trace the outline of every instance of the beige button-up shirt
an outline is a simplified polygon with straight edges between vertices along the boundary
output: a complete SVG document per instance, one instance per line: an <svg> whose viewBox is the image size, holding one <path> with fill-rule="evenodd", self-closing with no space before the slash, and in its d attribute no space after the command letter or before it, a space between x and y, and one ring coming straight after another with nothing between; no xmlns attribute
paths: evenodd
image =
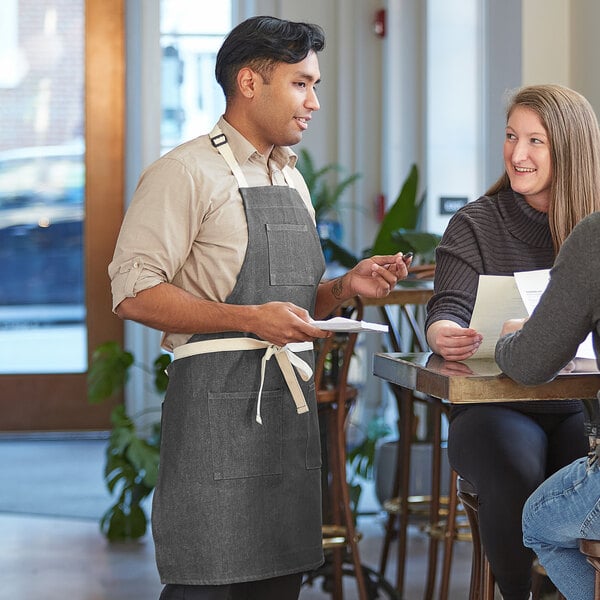
<svg viewBox="0 0 600 600"><path fill-rule="evenodd" d="M211 144L207 134L179 146L156 161L144 171L123 222L112 261L108 268L111 281L114 311L122 300L164 282L169 282L203 299L223 303L233 289L245 255L248 237L244 208L236 180L225 161ZM307 187L300 173L294 168L297 157L288 147L275 147L269 157L261 156L242 135L221 118L218 125L226 136L233 153L250 186L287 185L281 169L288 164L291 168L294 184L314 219L314 212ZM167 331L163 334L162 346L168 351L186 342L192 334L174 334Z"/></svg>

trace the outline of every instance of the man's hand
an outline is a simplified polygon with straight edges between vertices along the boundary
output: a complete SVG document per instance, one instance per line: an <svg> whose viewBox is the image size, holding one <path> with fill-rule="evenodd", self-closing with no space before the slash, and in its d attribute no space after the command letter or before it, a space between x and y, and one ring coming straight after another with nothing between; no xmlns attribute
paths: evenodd
<svg viewBox="0 0 600 600"><path fill-rule="evenodd" d="M412 255L404 255L400 252L394 255L375 256L362 260L346 274L347 284L352 291L352 295L361 295L367 297L386 297L399 281L406 278L408 274L408 268L412 260Z"/></svg>
<svg viewBox="0 0 600 600"><path fill-rule="evenodd" d="M318 338L326 338L332 336L331 332L322 330L310 324L308 311L291 303L285 302L270 302L250 307L249 318L247 330L256 334L259 338L282 347L288 343L296 342L313 341Z"/></svg>

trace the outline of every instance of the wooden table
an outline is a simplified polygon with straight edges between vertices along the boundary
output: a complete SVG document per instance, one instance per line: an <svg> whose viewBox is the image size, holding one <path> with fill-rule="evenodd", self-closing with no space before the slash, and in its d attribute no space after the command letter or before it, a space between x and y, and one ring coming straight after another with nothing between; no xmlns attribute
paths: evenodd
<svg viewBox="0 0 600 600"><path fill-rule="evenodd" d="M552 381L538 386L525 386L518 384L502 373L494 361L481 359L462 362L446 361L440 356L430 352L415 353L378 353L373 356L373 374L391 383L406 399L406 405L410 405L412 392L419 392L440 400L440 404L445 403L457 404L560 399L594 399L600 387L600 372L589 370L591 361L579 361L572 372L559 375ZM432 526L438 521L440 488L440 450L441 440L437 428L433 443L431 503L429 519ZM430 541L430 568L424 598L428 600L433 597L435 565L437 558L437 544ZM403 468L400 486L402 510L407 514L407 493L409 482L409 468ZM404 428L403 452L407 455L403 457L404 464L410 464L410 443L408 439L410 432ZM445 559L442 581L448 583L450 564ZM406 537L399 536L399 557L405 553ZM399 559L398 570L402 572L398 579L398 588L402 589L403 579L403 563ZM405 409L402 416L406 422L411 418ZM440 593L441 598L447 589Z"/></svg>
<svg viewBox="0 0 600 600"><path fill-rule="evenodd" d="M424 393L449 402L458 404L484 402L500 402L530 400L568 399L573 398L594 399L600 387L600 373L596 371L575 371L559 375L552 381L538 386L524 386L515 382L502 373L494 361L482 359L458 363L445 360L438 355L428 352L422 353L378 353L373 358L373 374L403 388ZM582 367L590 364L581 362Z"/></svg>

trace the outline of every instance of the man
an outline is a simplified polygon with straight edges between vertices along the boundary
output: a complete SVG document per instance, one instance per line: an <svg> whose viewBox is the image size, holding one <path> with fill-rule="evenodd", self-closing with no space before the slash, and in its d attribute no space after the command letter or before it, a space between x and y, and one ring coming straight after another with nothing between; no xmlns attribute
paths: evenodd
<svg viewBox="0 0 600 600"><path fill-rule="evenodd" d="M302 574L322 563L319 435L311 368L313 340L330 335L310 324L310 318L322 319L343 301L357 294L383 296L408 272L401 255L368 258L337 280L319 283L325 267L307 187L295 167L296 157L287 146L298 143L319 105L315 91L320 78L317 54L324 46L324 32L317 26L258 16L241 23L227 37L217 56L216 77L226 96L226 111L213 131L172 150L144 172L124 221L110 269L115 312L123 319L131 319L164 331L163 348L175 351L163 410L160 472L153 502L152 524L159 572L165 586L160 600L252 598L285 600L298 598Z"/></svg>

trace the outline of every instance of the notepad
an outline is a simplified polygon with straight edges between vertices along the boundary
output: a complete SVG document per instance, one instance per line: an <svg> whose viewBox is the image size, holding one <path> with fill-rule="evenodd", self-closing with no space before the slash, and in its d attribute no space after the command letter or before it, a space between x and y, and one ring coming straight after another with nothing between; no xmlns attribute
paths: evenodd
<svg viewBox="0 0 600 600"><path fill-rule="evenodd" d="M323 330L339 332L358 332L362 331L381 332L388 332L388 326L382 324L356 320L342 317L335 317L327 320L311 320L311 324Z"/></svg>

